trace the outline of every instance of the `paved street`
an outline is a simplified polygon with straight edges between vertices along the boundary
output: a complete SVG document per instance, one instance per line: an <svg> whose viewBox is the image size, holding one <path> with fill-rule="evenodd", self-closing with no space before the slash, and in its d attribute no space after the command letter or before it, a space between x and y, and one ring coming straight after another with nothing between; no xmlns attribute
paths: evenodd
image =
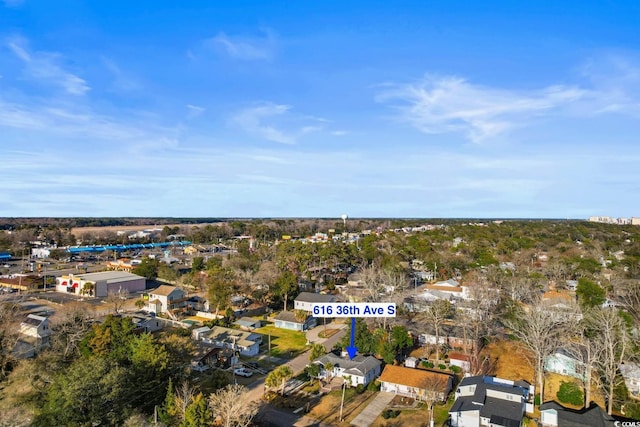
<svg viewBox="0 0 640 427"><path fill-rule="evenodd" d="M347 325L341 322L328 324L326 329L334 329L338 328L342 330L327 339L321 338L317 335L324 330L324 326L318 326L307 332L307 339L311 342L324 344L328 351L339 341L339 339L345 334ZM309 364L309 352L307 351L285 363L287 365L291 367L294 372L294 375L300 373ZM249 390L249 396L252 401L257 401L261 399L265 390L264 377L263 377L246 386Z"/></svg>

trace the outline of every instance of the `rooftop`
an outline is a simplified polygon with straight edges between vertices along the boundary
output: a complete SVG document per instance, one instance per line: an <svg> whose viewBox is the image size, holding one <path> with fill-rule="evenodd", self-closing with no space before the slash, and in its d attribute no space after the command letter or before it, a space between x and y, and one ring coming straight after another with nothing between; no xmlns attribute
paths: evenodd
<svg viewBox="0 0 640 427"><path fill-rule="evenodd" d="M329 363L333 364L336 367L344 369L346 374L364 375L368 372L380 366L381 362L373 356L358 355L351 360L347 358L338 356L333 353L329 353L315 360L314 363L318 363L325 366Z"/></svg>
<svg viewBox="0 0 640 427"><path fill-rule="evenodd" d="M166 285L162 285L155 289L156 290L152 290L148 293L155 295L167 296L169 295L176 290L180 290L180 289L174 286Z"/></svg>
<svg viewBox="0 0 640 427"><path fill-rule="evenodd" d="M301 292L295 299L295 301L304 302L319 303L323 303L334 302L336 299L334 295L314 293L308 292Z"/></svg>
<svg viewBox="0 0 640 427"><path fill-rule="evenodd" d="M132 273L121 271L105 271L101 272L78 274L73 274L74 279L79 279L85 281L89 281L93 282L102 281L110 282L128 280L142 279L143 277Z"/></svg>
<svg viewBox="0 0 640 427"><path fill-rule="evenodd" d="M379 378L379 381L405 385L417 388L426 389L431 388L435 385L445 394L448 390L448 385L451 378L448 374L418 369L408 368L400 366L386 365L383 372Z"/></svg>

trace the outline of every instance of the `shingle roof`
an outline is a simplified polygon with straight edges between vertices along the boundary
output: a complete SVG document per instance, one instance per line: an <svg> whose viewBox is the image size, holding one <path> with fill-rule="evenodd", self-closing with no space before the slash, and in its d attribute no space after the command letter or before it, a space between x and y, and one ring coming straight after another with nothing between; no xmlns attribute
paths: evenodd
<svg viewBox="0 0 640 427"><path fill-rule="evenodd" d="M300 302L321 303L325 303L334 302L336 298L334 295L323 294L307 292L301 292L294 300Z"/></svg>
<svg viewBox="0 0 640 427"><path fill-rule="evenodd" d="M555 410L557 413L558 424L564 427L610 427L614 423L614 418L606 413L605 411L596 404L592 402L589 408L578 410L573 410L562 406L554 401L553 401L543 403L540 407L540 411Z"/></svg>
<svg viewBox="0 0 640 427"><path fill-rule="evenodd" d="M373 356L356 355L352 360L338 356L332 353L329 353L315 360L314 363L320 363L325 366L330 363L337 367L345 369L345 373L348 374L364 376L368 372L380 366L381 362Z"/></svg>
<svg viewBox="0 0 640 427"><path fill-rule="evenodd" d="M448 385L451 377L447 374L418 369L408 368L400 366L386 365L378 381L399 384L422 389L431 388L431 385L436 384L440 389L442 393L448 392Z"/></svg>
<svg viewBox="0 0 640 427"><path fill-rule="evenodd" d="M302 324L304 324L306 319L302 321L297 320L295 314L295 312L291 311L283 311L276 315L274 319L277 320L295 323Z"/></svg>
<svg viewBox="0 0 640 427"><path fill-rule="evenodd" d="M168 285L162 285L160 286L154 290L153 290L148 293L155 295L167 296L169 295L176 290L180 290L177 287Z"/></svg>

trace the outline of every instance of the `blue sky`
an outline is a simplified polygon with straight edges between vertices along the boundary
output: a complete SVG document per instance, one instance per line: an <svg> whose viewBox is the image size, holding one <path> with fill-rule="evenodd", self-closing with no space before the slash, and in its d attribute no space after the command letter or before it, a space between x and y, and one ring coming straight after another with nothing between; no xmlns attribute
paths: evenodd
<svg viewBox="0 0 640 427"><path fill-rule="evenodd" d="M584 218L591 215L640 216L640 1L475 1L223 2L201 1L108 2L0 0L0 216L183 216L246 217L357 217L503 217Z"/></svg>

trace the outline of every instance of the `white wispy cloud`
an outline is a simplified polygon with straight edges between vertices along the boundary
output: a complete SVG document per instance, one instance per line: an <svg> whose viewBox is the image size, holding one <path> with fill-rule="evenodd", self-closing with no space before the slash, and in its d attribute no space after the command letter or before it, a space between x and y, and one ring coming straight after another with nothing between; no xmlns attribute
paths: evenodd
<svg viewBox="0 0 640 427"><path fill-rule="evenodd" d="M323 129L322 124L327 121L320 118L298 114L292 112L292 106L265 102L244 109L236 113L232 118L232 122L247 132L268 140L284 144L294 144L303 136Z"/></svg>
<svg viewBox="0 0 640 427"><path fill-rule="evenodd" d="M113 77L112 88L119 92L131 92L140 90L142 87L141 83L137 80L123 71L114 60L102 55L101 60L105 67L111 74Z"/></svg>
<svg viewBox="0 0 640 427"><path fill-rule="evenodd" d="M390 104L398 110L400 119L409 123L423 132L433 134L453 132L463 133L474 142L479 142L487 138L498 135L520 125L525 118L542 114L547 114L557 109L587 96L589 91L577 87L557 85L534 91L518 91L475 85L462 78L447 76L436 76L428 75L420 81L414 83L389 85L376 97L377 101Z"/></svg>
<svg viewBox="0 0 640 427"><path fill-rule="evenodd" d="M277 42L276 37L270 29L264 29L260 37L250 36L231 36L223 32L221 32L216 36L205 41L205 44L210 45L223 50L227 54L235 59L244 60L271 60L275 54Z"/></svg>
<svg viewBox="0 0 640 427"><path fill-rule="evenodd" d="M26 76L41 83L59 87L69 94L80 96L86 94L91 88L84 79L68 71L61 65L63 58L59 53L52 52L30 51L27 40L21 37L14 36L7 40L6 45L25 65L24 72Z"/></svg>
<svg viewBox="0 0 640 427"><path fill-rule="evenodd" d="M191 104L187 104L186 107L188 111L187 116L190 119L197 117L204 113L206 109L203 107Z"/></svg>

